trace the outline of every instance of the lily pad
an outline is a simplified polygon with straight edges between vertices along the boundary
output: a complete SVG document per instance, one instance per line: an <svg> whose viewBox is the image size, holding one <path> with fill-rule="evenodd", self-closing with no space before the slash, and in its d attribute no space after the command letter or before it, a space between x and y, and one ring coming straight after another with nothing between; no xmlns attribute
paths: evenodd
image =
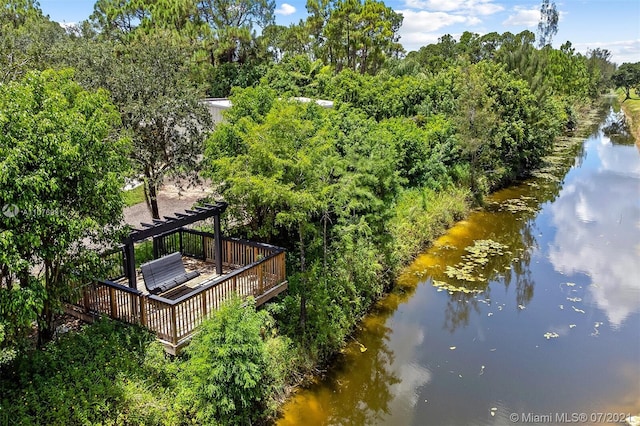
<svg viewBox="0 0 640 426"><path fill-rule="evenodd" d="M444 273L449 277L462 281L473 282L486 282L487 279L480 269L487 265L492 257L504 255L504 251L508 246L492 240L487 239L485 240L476 240L473 245L465 248L466 254L462 257L462 261L453 266L447 266Z"/></svg>

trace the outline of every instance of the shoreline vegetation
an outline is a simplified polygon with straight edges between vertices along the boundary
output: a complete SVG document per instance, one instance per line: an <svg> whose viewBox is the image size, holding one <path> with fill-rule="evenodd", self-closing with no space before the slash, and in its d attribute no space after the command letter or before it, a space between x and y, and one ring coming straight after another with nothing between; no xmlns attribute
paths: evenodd
<svg viewBox="0 0 640 426"><path fill-rule="evenodd" d="M634 90L630 90L631 98L625 100L625 96L624 91L621 89L616 92L618 100L622 110L624 113L628 122L629 128L635 140L636 146L640 149L640 95Z"/></svg>
<svg viewBox="0 0 640 426"><path fill-rule="evenodd" d="M32 0L25 0L0 9L0 27L7 42L0 46L0 61L10 61L0 87L0 159L2 204L47 213L39 215L0 214L0 420L28 425L97 424L113 425L262 424L273 422L290 392L322 373L353 334L363 317L392 286L400 269L454 223L482 204L487 194L527 178L539 168L561 134L574 134L594 101L610 88L615 65L609 62L610 52L596 49L583 56L568 41L559 48L537 46L533 32L448 35L405 56L397 40L402 17L380 2L312 2L307 22L283 29L267 21L260 37L248 30L254 19L273 16L272 3L253 8L246 24L211 30L213 19L189 0L170 10L164 2L99 1L90 20L69 31L50 21ZM74 290L104 272L103 260L81 242L91 239L116 245L123 205L146 197L153 216L159 219L157 190L171 178L206 180L229 205L222 223L227 235L285 247L288 290L259 310L249 301L233 300L208 318L181 355L170 359L148 330L106 320L71 331L53 321ZM211 114L198 98L229 97L233 105L214 128ZM143 176L144 188L123 194L126 176ZM301 97L332 100L333 108L296 101ZM361 31L369 27L386 29L375 36ZM227 12L208 10L218 17Z"/></svg>

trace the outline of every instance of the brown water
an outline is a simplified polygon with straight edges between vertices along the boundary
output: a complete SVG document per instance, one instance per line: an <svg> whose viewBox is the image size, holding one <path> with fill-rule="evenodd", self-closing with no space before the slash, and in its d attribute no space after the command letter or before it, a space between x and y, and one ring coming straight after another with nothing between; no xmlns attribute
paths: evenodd
<svg viewBox="0 0 640 426"><path fill-rule="evenodd" d="M565 141L563 151L549 158L549 167L536 178L491 196L486 210L475 212L466 220L459 223L407 268L399 279L397 289L376 306L325 379L297 394L287 405L279 425L457 425L560 424L573 420L580 424L616 423L622 412L640 416L640 155L636 146L620 136L605 137L601 129L618 120L612 109L591 137Z"/></svg>

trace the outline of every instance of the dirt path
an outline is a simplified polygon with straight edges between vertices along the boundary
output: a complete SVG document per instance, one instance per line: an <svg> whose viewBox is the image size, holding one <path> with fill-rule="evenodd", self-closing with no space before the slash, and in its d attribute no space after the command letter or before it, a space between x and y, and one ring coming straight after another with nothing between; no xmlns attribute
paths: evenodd
<svg viewBox="0 0 640 426"><path fill-rule="evenodd" d="M160 216L172 216L174 212L184 212L184 210L189 209L199 200L213 194L209 182L205 182L199 185L187 187L185 183L181 191L176 182L167 182L160 190L158 196L158 204ZM152 218L151 213L145 202L143 202L124 209L124 218L126 223L134 227L139 228L141 222L152 223Z"/></svg>

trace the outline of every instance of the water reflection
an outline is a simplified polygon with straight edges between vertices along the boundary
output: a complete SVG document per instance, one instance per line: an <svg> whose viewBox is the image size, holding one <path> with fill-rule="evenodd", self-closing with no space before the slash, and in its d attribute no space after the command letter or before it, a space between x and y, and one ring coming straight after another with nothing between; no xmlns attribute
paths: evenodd
<svg viewBox="0 0 640 426"><path fill-rule="evenodd" d="M376 424L393 411L391 406L397 392L410 399L413 386L417 386L429 380L428 372L422 372L418 369L405 368L397 372L391 367L396 361L397 355L389 347L392 330L386 322L400 304L406 301L414 290L398 288L374 308L373 312L363 320L360 332L356 334L353 340L339 356L324 382L327 386L315 386L300 394L291 401L285 414L278 424L282 426L306 424L318 425L367 424ZM423 337L405 333L407 341L421 341ZM350 370L355 363L359 374L350 374ZM341 404L334 404L337 399Z"/></svg>
<svg viewBox="0 0 640 426"><path fill-rule="evenodd" d="M569 176L558 198L550 208L553 222L557 229L549 250L549 259L557 271L567 275L582 273L592 278L589 292L596 305L605 312L611 325L618 328L631 313L640 311L640 253L637 248L640 242L640 164L636 148L632 146L613 147L609 138L604 136L588 140L592 155L589 161L596 163L594 167L577 170Z"/></svg>
<svg viewBox="0 0 640 426"><path fill-rule="evenodd" d="M621 111L614 112L613 109L603 124L601 129L604 135L611 140L611 143L625 145L633 145L635 141L629 129L626 118L623 112Z"/></svg>

